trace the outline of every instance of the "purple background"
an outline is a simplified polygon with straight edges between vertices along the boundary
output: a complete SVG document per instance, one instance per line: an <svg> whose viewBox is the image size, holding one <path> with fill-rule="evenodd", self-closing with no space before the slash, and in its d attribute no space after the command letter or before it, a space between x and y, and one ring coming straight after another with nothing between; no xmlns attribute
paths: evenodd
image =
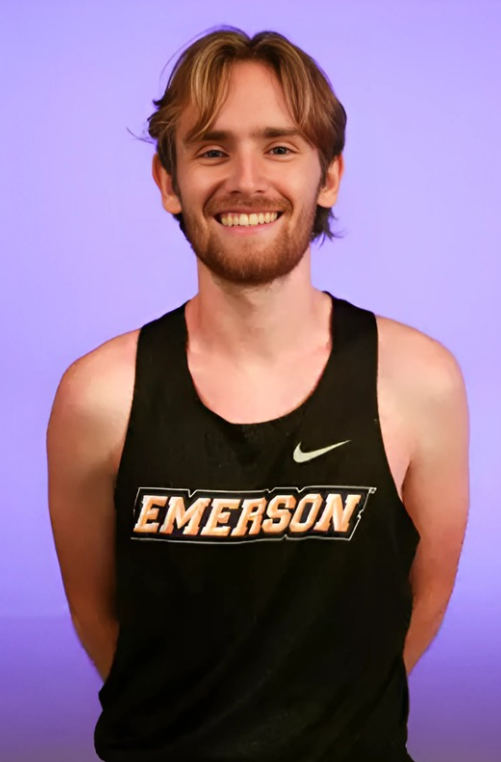
<svg viewBox="0 0 501 762"><path fill-rule="evenodd" d="M418 762L491 762L501 759L500 707L501 703L501 589L499 488L501 415L500 265L501 4L495 0L292 2L167 1L16 0L0 7L1 179L2 388L1 405L2 532L0 536L0 758L9 762L83 762L94 759L92 733L97 714L99 680L72 632L49 527L46 493L45 432L54 392L64 369L75 359L115 334L134 328L188 299L196 287L194 257L174 222L163 211L150 172L152 148L131 138L125 127L139 135L167 79L162 67L191 38L215 24L230 23L253 33L267 28L281 31L313 55L328 74L348 113L346 172L337 211L346 239L326 245L314 253L314 283L364 306L417 327L441 340L455 353L464 371L470 400L472 487L471 514L456 587L442 631L411 677L410 749Z"/></svg>

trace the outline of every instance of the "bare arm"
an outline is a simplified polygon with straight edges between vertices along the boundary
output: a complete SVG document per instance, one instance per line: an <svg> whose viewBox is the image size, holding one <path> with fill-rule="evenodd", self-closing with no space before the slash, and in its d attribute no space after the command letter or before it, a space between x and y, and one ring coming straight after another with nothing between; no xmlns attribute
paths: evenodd
<svg viewBox="0 0 501 762"><path fill-rule="evenodd" d="M411 584L414 598L412 616L404 653L408 674L429 646L439 629L453 588L466 526L469 496L468 463L468 417L466 397L461 373L456 362L450 353L438 344L429 340L427 350L421 360L421 373L417 374L417 385L414 390L413 418L416 434L410 465L404 482L403 495L404 502L422 538L411 571Z"/></svg>
<svg viewBox="0 0 501 762"><path fill-rule="evenodd" d="M118 632L118 625L115 611L114 534L115 513L113 502L114 466L117 442L122 434L126 422L117 406L116 377L111 350L101 348L74 363L64 374L56 394L47 433L48 474L49 478L49 508L56 549L72 620L81 643L103 679L107 677L114 655Z"/></svg>

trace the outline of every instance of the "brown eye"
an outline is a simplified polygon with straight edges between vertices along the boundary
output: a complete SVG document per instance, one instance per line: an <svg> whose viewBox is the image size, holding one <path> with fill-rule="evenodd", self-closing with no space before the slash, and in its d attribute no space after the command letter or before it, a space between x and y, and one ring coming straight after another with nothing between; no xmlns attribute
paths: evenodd
<svg viewBox="0 0 501 762"><path fill-rule="evenodd" d="M271 149L273 152L278 151L281 153L275 154L280 156L283 155L287 155L293 152L288 147L282 146L278 146Z"/></svg>
<svg viewBox="0 0 501 762"><path fill-rule="evenodd" d="M216 149L210 149L210 150L206 152L201 155L201 158L220 158L223 154L223 152Z"/></svg>

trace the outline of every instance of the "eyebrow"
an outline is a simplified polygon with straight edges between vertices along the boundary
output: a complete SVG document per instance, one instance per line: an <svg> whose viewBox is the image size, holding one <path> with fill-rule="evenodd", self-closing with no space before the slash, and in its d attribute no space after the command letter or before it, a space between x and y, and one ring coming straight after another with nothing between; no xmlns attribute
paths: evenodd
<svg viewBox="0 0 501 762"><path fill-rule="evenodd" d="M254 139L270 139L281 138L300 137L304 139L303 135L299 129L295 127L290 128L280 127L268 127L263 129L253 131L250 136ZM204 142L213 142L230 141L236 137L234 132L223 130L208 130L198 137L194 138L189 136L183 140L183 144L187 146Z"/></svg>

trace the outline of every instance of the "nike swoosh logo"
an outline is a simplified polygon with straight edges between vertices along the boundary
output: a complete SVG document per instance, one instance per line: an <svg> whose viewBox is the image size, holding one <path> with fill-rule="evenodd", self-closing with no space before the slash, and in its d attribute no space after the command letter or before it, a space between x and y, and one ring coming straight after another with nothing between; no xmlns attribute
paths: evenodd
<svg viewBox="0 0 501 762"><path fill-rule="evenodd" d="M294 451L293 456L294 461L298 463L303 463L309 461L322 455L327 453L332 450L350 442L352 440L346 440L346 441L338 443L316 450L308 452L303 452L301 449L301 443L298 444Z"/></svg>

